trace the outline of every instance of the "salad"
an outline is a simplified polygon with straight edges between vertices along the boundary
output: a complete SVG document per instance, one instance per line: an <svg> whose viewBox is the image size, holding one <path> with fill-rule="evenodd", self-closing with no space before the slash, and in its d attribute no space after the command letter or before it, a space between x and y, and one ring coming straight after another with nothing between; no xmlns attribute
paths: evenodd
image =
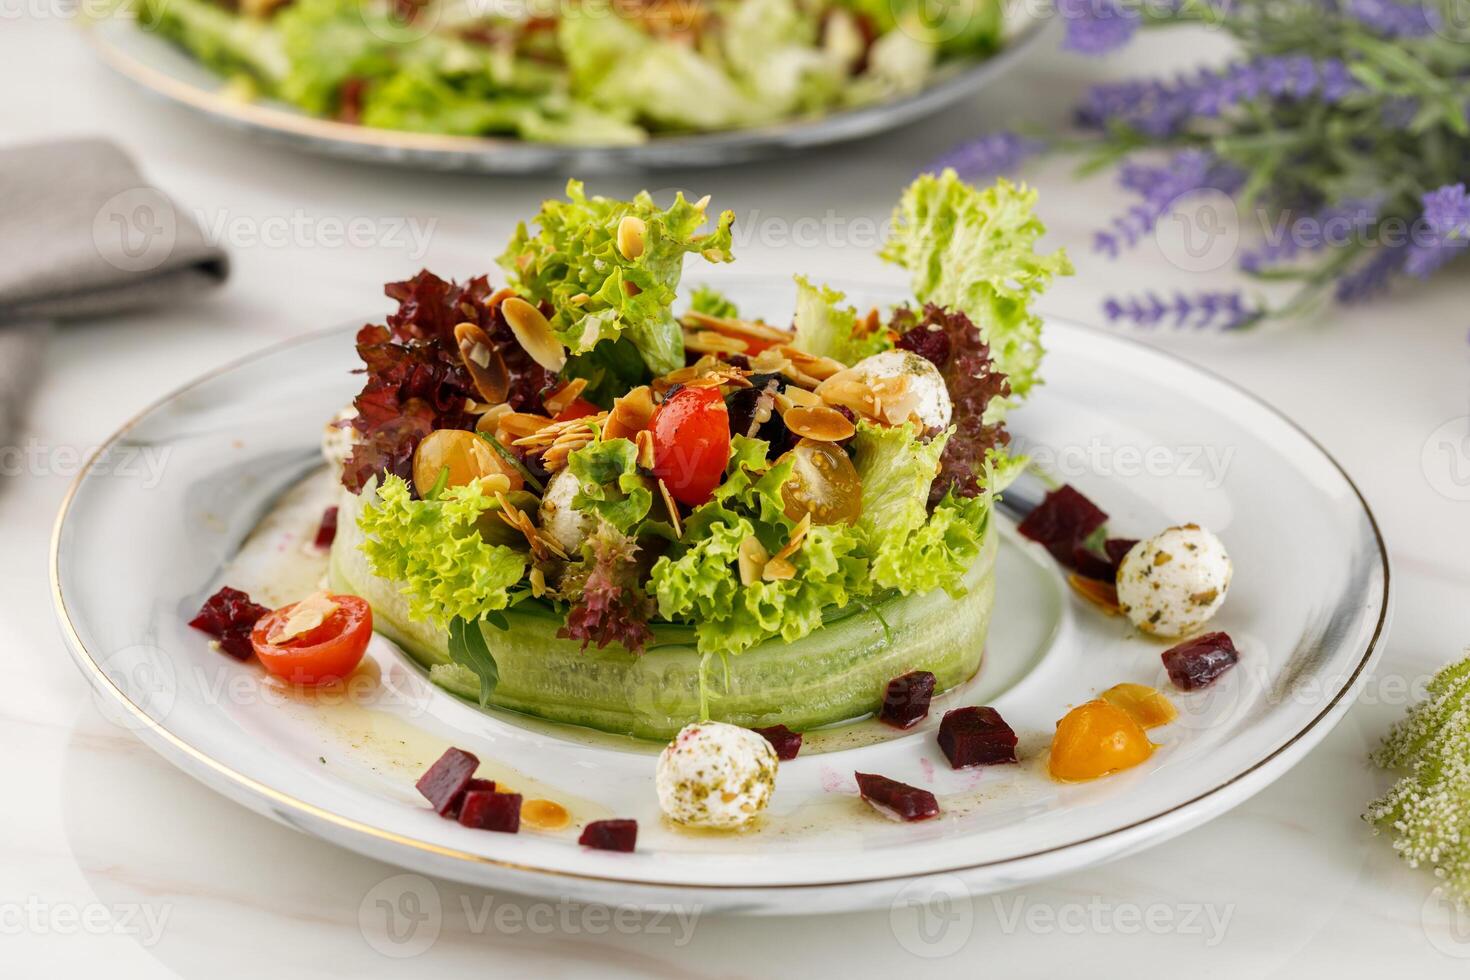
<svg viewBox="0 0 1470 980"><path fill-rule="evenodd" d="M743 317L738 298L701 286L682 305L678 290L686 255L707 263L731 262L732 215L680 197L664 208L645 193L628 202L587 195L576 180L515 233L500 260L510 285L448 282L427 272L386 288L398 310L356 336L366 382L350 408L327 426L326 453L339 467L343 491L328 574L333 592L367 600L377 629L428 668L435 683L468 699L610 731L664 740L693 720L801 730L878 711L889 679L924 670L941 691L968 679L979 666L994 593L992 505L1024 461L1008 453L1004 415L1038 381L1040 320L1029 304L1069 264L1063 253L1039 254L1034 191L1005 182L977 190L949 172L919 177L903 194L883 257L910 270L914 302L888 311L850 307L841 293L799 277L789 326Z"/></svg>
<svg viewBox="0 0 1470 980"><path fill-rule="evenodd" d="M371 127L451 135L510 135L527 141L621 146L645 141L651 134L710 132L756 126L873 103L920 90L944 61L988 56L1001 44L1001 7L998 0L965 0L934 12L916 0L629 0L557 4L467 2L463 0L139 0L140 20L233 82L236 94L284 101L310 114Z"/></svg>

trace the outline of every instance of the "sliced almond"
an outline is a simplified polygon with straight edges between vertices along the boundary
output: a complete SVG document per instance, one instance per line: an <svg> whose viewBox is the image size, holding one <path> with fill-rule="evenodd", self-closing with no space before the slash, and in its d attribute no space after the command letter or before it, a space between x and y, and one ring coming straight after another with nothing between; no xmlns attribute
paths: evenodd
<svg viewBox="0 0 1470 980"><path fill-rule="evenodd" d="M770 582L791 580L795 577L796 567L789 561L783 558L772 558L765 566L762 575L764 581Z"/></svg>
<svg viewBox="0 0 1470 980"><path fill-rule="evenodd" d="M802 437L824 442L838 442L852 437L855 433L855 425L837 410L825 405L808 407L794 407L783 414L783 420L790 431Z"/></svg>
<svg viewBox="0 0 1470 980"><path fill-rule="evenodd" d="M507 401L490 406L481 413L476 426L476 431L485 434L494 435L497 431L500 419L513 410Z"/></svg>
<svg viewBox="0 0 1470 980"><path fill-rule="evenodd" d="M486 332L476 324L466 322L455 326L454 333L461 358L481 398L491 405L503 402L509 393L510 379L508 369L495 344Z"/></svg>
<svg viewBox="0 0 1470 980"><path fill-rule="evenodd" d="M780 559L788 559L798 551L810 531L812 524L811 514L807 512L793 529L791 536L787 543L774 557Z"/></svg>
<svg viewBox="0 0 1470 980"><path fill-rule="evenodd" d="M661 496L667 511L677 539L682 537L682 522L677 503L674 499L665 482L660 477L657 481Z"/></svg>
<svg viewBox="0 0 1470 980"><path fill-rule="evenodd" d="M644 429L636 432L635 441L638 450L637 465L645 470L652 471L656 463L653 434L651 430Z"/></svg>
<svg viewBox="0 0 1470 980"><path fill-rule="evenodd" d="M748 586L760 581L767 563L770 559L766 549L754 535L749 535L742 540L738 550L738 569L742 584Z"/></svg>
<svg viewBox="0 0 1470 980"><path fill-rule="evenodd" d="M789 344L792 339L792 333L759 321L749 321L736 318L719 317L695 311L691 311L685 314L682 322L687 326L699 329L708 330L734 337L754 339L773 344Z"/></svg>
<svg viewBox="0 0 1470 980"><path fill-rule="evenodd" d="M546 594L548 590L544 570L538 566L533 566L530 571L528 578L533 596L539 598Z"/></svg>
<svg viewBox="0 0 1470 980"><path fill-rule="evenodd" d="M917 390L905 376L872 379L870 384L873 397L880 408L879 414L889 425L898 425L904 423L917 414L920 404L920 397Z"/></svg>
<svg viewBox="0 0 1470 980"><path fill-rule="evenodd" d="M281 622L276 624L267 636L267 641L274 645L282 644L321 626L331 614L339 608L325 591L319 591L296 603L289 615Z"/></svg>
<svg viewBox="0 0 1470 980"><path fill-rule="evenodd" d="M505 298L501 305L502 313L521 347L540 365L550 371L559 372L564 368L566 361L565 348L552 332L549 322L539 309L518 296Z"/></svg>
<svg viewBox="0 0 1470 980"><path fill-rule="evenodd" d="M832 358L811 355L787 344L780 347L780 352L786 356L797 369L820 382L848 369L843 363Z"/></svg>
<svg viewBox="0 0 1470 980"><path fill-rule="evenodd" d="M617 230L616 240L618 251L628 260L636 260L644 254L647 229L646 223L640 218L634 215L626 215L620 220Z"/></svg>
<svg viewBox="0 0 1470 980"><path fill-rule="evenodd" d="M684 342L686 349L702 354L744 354L749 348L747 342L741 338L727 335L711 330L701 330L699 331L684 331Z"/></svg>
<svg viewBox="0 0 1470 980"><path fill-rule="evenodd" d="M615 400L602 434L605 439L620 438L632 439L639 433L647 428L655 409L652 389L645 385L631 390L626 394Z"/></svg>
<svg viewBox="0 0 1470 980"><path fill-rule="evenodd" d="M849 370L838 374L822 382L816 389L816 393L823 401L832 406L847 408L860 416L876 419L880 417L881 405L873 391L866 382L863 376Z"/></svg>
<svg viewBox="0 0 1470 980"><path fill-rule="evenodd" d="M796 386L788 385L784 391L777 393L775 397L777 406L783 414L794 406L811 407L822 405L822 399L813 392Z"/></svg>
<svg viewBox="0 0 1470 980"><path fill-rule="evenodd" d="M499 441L512 443L516 440L536 433L554 424L554 420L547 416L537 414L507 411L500 414L497 420L497 437ZM500 436L503 432L507 438Z"/></svg>
<svg viewBox="0 0 1470 980"><path fill-rule="evenodd" d="M492 309L498 307L507 299L515 296L516 294L514 289L507 287L502 287L494 292L487 301L487 306Z"/></svg>
<svg viewBox="0 0 1470 980"><path fill-rule="evenodd" d="M556 390L553 394L543 398L543 404L547 411L554 415L558 415L580 396L587 386L587 381L583 378L577 378L569 381Z"/></svg>

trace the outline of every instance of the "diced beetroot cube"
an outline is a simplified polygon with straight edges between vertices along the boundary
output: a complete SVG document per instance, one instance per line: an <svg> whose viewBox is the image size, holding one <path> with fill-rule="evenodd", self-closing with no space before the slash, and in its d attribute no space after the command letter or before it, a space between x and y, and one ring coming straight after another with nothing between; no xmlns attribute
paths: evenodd
<svg viewBox="0 0 1470 980"><path fill-rule="evenodd" d="M198 614L187 624L216 638L222 651L239 660L246 660L253 655L250 634L256 622L271 610L253 602L246 593L227 586L222 588L206 601Z"/></svg>
<svg viewBox="0 0 1470 980"><path fill-rule="evenodd" d="M1070 485L1066 485L1048 493L1043 500L1018 526L1019 533L1044 545L1059 563L1071 568L1075 549L1094 531L1106 522L1107 514Z"/></svg>
<svg viewBox="0 0 1470 980"><path fill-rule="evenodd" d="M1091 579L1109 582L1115 582L1117 573L1117 565L1081 544L1077 544L1074 548L1070 565L1078 574Z"/></svg>
<svg viewBox="0 0 1470 980"><path fill-rule="evenodd" d="M879 775L857 772L855 776L862 798L881 813L893 819L909 822L931 818L939 813L937 801L932 793Z"/></svg>
<svg viewBox="0 0 1470 980"><path fill-rule="evenodd" d="M478 829L509 833L517 833L519 829L522 798L520 794L502 793L491 791L476 790L465 793L461 804L458 820L461 825Z"/></svg>
<svg viewBox="0 0 1470 980"><path fill-rule="evenodd" d="M590 822L584 829L579 838L579 844L596 849L625 852L631 852L635 849L637 834L637 821L632 819L609 819Z"/></svg>
<svg viewBox="0 0 1470 980"><path fill-rule="evenodd" d="M315 539L315 547L322 549L330 548L335 539L338 525L339 506L329 506L324 512Z"/></svg>
<svg viewBox="0 0 1470 980"><path fill-rule="evenodd" d="M778 759L782 761L788 761L796 758L802 743L802 734L791 731L786 725L777 725L769 727L753 729L757 734L762 735L774 748Z"/></svg>
<svg viewBox="0 0 1470 980"><path fill-rule="evenodd" d="M448 815L457 806L470 784L479 763L477 756L459 749L451 747L417 780L416 787L440 815Z"/></svg>
<svg viewBox="0 0 1470 980"><path fill-rule="evenodd" d="M1114 569L1114 578L1116 578L1116 569L1131 548L1138 543L1138 539L1108 538L1105 543L1104 550Z"/></svg>
<svg viewBox="0 0 1470 980"><path fill-rule="evenodd" d="M467 785L465 789L456 799L448 812L443 815L447 818L458 819L461 805L465 795L473 791L495 791L496 783L492 780L472 778Z"/></svg>
<svg viewBox="0 0 1470 980"><path fill-rule="evenodd" d="M1162 659L1171 680L1179 688L1187 691L1200 689L1209 685L1234 666L1239 661L1239 655L1230 637L1224 632L1211 632L1181 643L1162 653Z"/></svg>
<svg viewBox="0 0 1470 980"><path fill-rule="evenodd" d="M968 706L946 712L939 727L938 743L953 768L960 769L974 766L1013 763L1017 762L1016 752L1017 736L996 710L990 707Z"/></svg>
<svg viewBox="0 0 1470 980"><path fill-rule="evenodd" d="M935 675L927 671L913 671L890 680L886 688L883 704L879 714L880 720L892 726L902 729L911 727L927 715L936 684Z"/></svg>

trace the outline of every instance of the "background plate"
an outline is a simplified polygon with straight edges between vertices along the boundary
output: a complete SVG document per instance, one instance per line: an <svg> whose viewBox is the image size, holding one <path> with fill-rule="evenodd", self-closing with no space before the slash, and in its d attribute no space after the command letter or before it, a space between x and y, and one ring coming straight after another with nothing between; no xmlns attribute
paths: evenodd
<svg viewBox="0 0 1470 980"><path fill-rule="evenodd" d="M500 173L568 172L581 176L630 170L729 165L857 139L889 130L936 112L973 94L1016 63L1043 33L1045 22L1026 12L1027 5L1016 5L1004 48L984 61L958 62L943 67L925 89L909 97L823 116L747 129L701 135L656 137L641 145L620 147L583 147L536 143L504 138L447 136L368 128L317 118L278 102L243 102L226 94L224 80L168 41L125 19L102 20L89 25L89 33L102 60L126 78L153 93L197 111L216 121L311 152L411 168Z"/></svg>
<svg viewBox="0 0 1470 980"><path fill-rule="evenodd" d="M1161 747L1144 766L1096 783L1061 787L1045 778L1045 749L1055 722L1068 708L1123 680L1168 687L1158 655L1165 645L1141 637L1072 596L1045 552L1004 532L995 625L978 679L949 703L993 703L1019 732L1021 766L951 772L932 739L937 717L901 737L868 745L872 724L826 739L783 768L769 818L758 833L693 836L661 825L652 786L654 747L477 710L433 688L381 639L361 689L325 703L301 702L262 682L258 669L220 657L184 622L215 587L259 520L315 467L319 426L355 392L349 330L315 335L246 359L165 399L117 434L79 478L58 520L52 560L56 603L69 644L91 684L119 706L142 738L181 768L258 812L363 853L429 873L494 887L589 900L696 903L708 910L819 912L889 903L916 876L975 892L1002 889L1116 857L1176 835L1250 796L1299 760L1346 710L1373 656L1387 617L1388 562L1373 519L1350 480L1312 440L1272 410L1223 381L1146 347L1066 323L1050 322L1045 385L1013 419L1016 442L1104 506L1118 535L1149 534L1171 523L1195 519L1219 532L1236 562L1232 595L1212 627L1228 630L1243 653L1241 665L1205 693L1170 692L1182 717L1152 734ZM639 853L623 855L584 851L571 832L504 835L466 830L429 812L411 788L416 774L450 742L473 751L517 790L565 801L579 821L615 813L640 820ZM942 818L912 826L887 823L856 799L852 771L874 771L930 788L941 798ZM240 586L275 554L300 554L321 510L309 486L298 506L256 538L228 574ZM785 320L793 302L790 284L764 282L731 289L749 314ZM143 452L163 461L162 481L149 486L132 474ZM859 288L850 291L859 304L897 299ZM311 587L278 579L281 592Z"/></svg>

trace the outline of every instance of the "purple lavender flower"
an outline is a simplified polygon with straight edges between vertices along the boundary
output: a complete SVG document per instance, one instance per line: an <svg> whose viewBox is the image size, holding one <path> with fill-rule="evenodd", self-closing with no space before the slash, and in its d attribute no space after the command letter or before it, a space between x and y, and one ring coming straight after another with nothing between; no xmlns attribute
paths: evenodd
<svg viewBox="0 0 1470 980"><path fill-rule="evenodd" d="M1178 152L1164 166L1152 166L1129 163L1120 170L1119 179L1123 187L1140 195L1141 201L1113 220L1108 230L1094 233L1094 249L1115 258L1124 247L1132 247L1144 236L1152 232L1160 219L1172 209L1181 198L1205 190L1217 190L1230 195L1241 186L1245 177L1239 170L1218 160L1211 154L1201 150L1191 149Z"/></svg>
<svg viewBox="0 0 1470 980"><path fill-rule="evenodd" d="M1104 311L1110 323L1126 322L1138 327L1151 328L1159 326L1172 317L1171 327L1180 328L1232 330L1247 326L1257 321L1264 315L1262 310L1249 306L1239 292L1202 291L1190 296L1178 292L1170 302L1149 291L1141 297L1109 298L1104 305Z"/></svg>
<svg viewBox="0 0 1470 980"><path fill-rule="evenodd" d="M1137 29L1140 18L1137 10L1123 5L1116 0L1058 0L1057 10L1066 23L1066 32L1062 45L1064 49L1087 55L1101 55L1122 47L1130 41Z"/></svg>
<svg viewBox="0 0 1470 980"><path fill-rule="evenodd" d="M1407 253L1404 245L1384 245L1378 247L1367 260L1350 272L1338 278L1334 291L1336 299L1343 304L1352 304L1364 301L1387 290L1393 277L1403 266Z"/></svg>
<svg viewBox="0 0 1470 980"><path fill-rule="evenodd" d="M1422 196L1424 232L1411 247L1404 262L1404 270L1417 278L1425 279L1463 251L1470 243L1470 202L1463 183L1441 187Z"/></svg>
<svg viewBox="0 0 1470 980"><path fill-rule="evenodd" d="M939 172L947 167L952 168L962 177L972 180L989 178L1014 172L1025 160L1044 151L1047 147L1044 142L1006 131L989 134L957 146L938 158L925 168L926 171Z"/></svg>
<svg viewBox="0 0 1470 980"><path fill-rule="evenodd" d="M1316 60L1302 54L1256 58L1248 62L1234 62L1219 70L1204 70L1172 80L1138 80L1095 86L1075 115L1080 126L1102 130L1113 124L1125 125L1152 137L1166 137L1180 132L1192 116L1216 118L1235 106L1268 98L1302 100L1314 97L1332 105L1361 86L1342 60L1332 58Z"/></svg>
<svg viewBox="0 0 1470 980"><path fill-rule="evenodd" d="M1392 0L1348 0L1347 9L1349 16L1377 35L1395 39L1424 37L1435 31L1440 23L1437 12L1419 3L1399 3Z"/></svg>
<svg viewBox="0 0 1470 980"><path fill-rule="evenodd" d="M1381 201L1377 199L1350 199L1308 215L1300 215L1291 219L1285 228L1278 226L1268 234L1268 240L1258 248L1245 251L1237 262L1242 271L1255 273L1290 262L1301 254L1320 251L1327 246L1337 247L1365 237L1369 226L1377 219Z"/></svg>

